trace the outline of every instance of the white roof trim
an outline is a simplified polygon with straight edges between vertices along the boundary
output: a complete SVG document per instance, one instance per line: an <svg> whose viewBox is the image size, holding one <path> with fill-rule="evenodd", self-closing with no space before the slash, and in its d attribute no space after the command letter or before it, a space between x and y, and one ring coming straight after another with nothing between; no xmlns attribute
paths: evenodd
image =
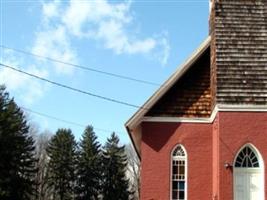
<svg viewBox="0 0 267 200"><path fill-rule="evenodd" d="M127 121L125 125L130 131L141 123L144 116L149 109L167 92L173 85L177 80L181 78L181 77L191 66L203 53L210 45L211 37L209 36L192 55L187 59L185 63L181 65L177 71L157 90L133 116Z"/></svg>
<svg viewBox="0 0 267 200"><path fill-rule="evenodd" d="M222 104L218 104L217 106L219 111L223 111L236 112L267 112L267 105L238 105Z"/></svg>
<svg viewBox="0 0 267 200"><path fill-rule="evenodd" d="M172 117L143 117L142 121L145 122L166 122L183 123L210 123L214 120L211 120L211 118L188 118Z"/></svg>
<svg viewBox="0 0 267 200"><path fill-rule="evenodd" d="M214 120L219 110L217 106L216 105L212 112L209 118L194 118L170 117L144 117L143 116L142 121L147 122L168 122L191 123L212 123Z"/></svg>
<svg viewBox="0 0 267 200"><path fill-rule="evenodd" d="M267 112L267 106L253 105L225 105L220 104L216 105L212 112L212 113L209 118L193 118L173 117L152 117L146 116L148 117L143 117L142 120L144 122L167 122L186 123L212 123L214 120L218 112Z"/></svg>

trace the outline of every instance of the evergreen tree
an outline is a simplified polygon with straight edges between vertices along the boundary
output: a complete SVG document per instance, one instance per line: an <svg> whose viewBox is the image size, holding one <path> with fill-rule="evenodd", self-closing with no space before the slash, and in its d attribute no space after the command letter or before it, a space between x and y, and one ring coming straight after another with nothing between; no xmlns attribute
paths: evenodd
<svg viewBox="0 0 267 200"><path fill-rule="evenodd" d="M100 188L101 172L99 168L100 164L100 146L101 146L97 140L97 136L96 136L92 126L87 126L83 134L82 139L79 146L80 146L79 152L78 163L77 183L76 194L76 199L79 200L94 200L98 199Z"/></svg>
<svg viewBox="0 0 267 200"><path fill-rule="evenodd" d="M54 191L53 199L58 200L56 199L63 200L69 200L74 198L75 171L76 163L76 144L74 136L70 129L58 129L57 133L51 139L48 145L47 154L49 159L48 168L48 186L50 190Z"/></svg>
<svg viewBox="0 0 267 200"><path fill-rule="evenodd" d="M104 147L103 154L103 159L102 163L103 167L103 181L102 190L103 200L128 200L130 195L129 188L129 182L127 178L126 178L127 156L125 153L125 146L119 146L119 139L117 135L113 132L111 136L107 141Z"/></svg>
<svg viewBox="0 0 267 200"><path fill-rule="evenodd" d="M16 199L24 200L30 199L33 195L34 189L34 179L36 171L36 161L34 153L34 143L33 139L29 134L29 127L26 120L25 116L23 112L17 105L14 100L9 98L9 94L5 90L5 86L0 86L0 159L1 157L0 166L0 200L18 200Z"/></svg>

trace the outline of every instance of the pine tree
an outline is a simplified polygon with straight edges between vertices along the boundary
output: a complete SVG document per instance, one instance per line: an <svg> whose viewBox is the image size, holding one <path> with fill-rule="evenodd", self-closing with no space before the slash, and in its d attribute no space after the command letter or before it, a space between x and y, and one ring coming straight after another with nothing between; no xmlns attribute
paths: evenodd
<svg viewBox="0 0 267 200"><path fill-rule="evenodd" d="M87 126L83 134L82 139L79 146L80 146L79 152L77 180L76 197L77 200L94 200L98 199L100 188L101 172L99 168L100 164L100 146L101 146L97 140L97 136L96 136L92 126Z"/></svg>
<svg viewBox="0 0 267 200"><path fill-rule="evenodd" d="M119 146L119 139L117 135L113 132L111 136L107 141L104 147L103 155L103 159L102 163L103 167L103 177L102 190L103 200L128 200L130 195L129 188L129 182L127 178L126 178L127 156L125 153L125 146Z"/></svg>
<svg viewBox="0 0 267 200"><path fill-rule="evenodd" d="M55 197L52 199L69 200L74 198L75 171L76 163L76 144L74 136L70 129L58 129L58 130L49 143L47 150L47 154L49 159L48 168L48 188L54 192L53 196Z"/></svg>
<svg viewBox="0 0 267 200"><path fill-rule="evenodd" d="M14 200L18 199L25 200L31 199L34 194L34 179L36 172L36 161L34 153L34 143L33 139L29 134L29 127L26 120L25 116L23 112L17 105L14 100L9 98L9 94L5 90L5 86L0 86L0 159L1 157L0 166L0 200Z"/></svg>

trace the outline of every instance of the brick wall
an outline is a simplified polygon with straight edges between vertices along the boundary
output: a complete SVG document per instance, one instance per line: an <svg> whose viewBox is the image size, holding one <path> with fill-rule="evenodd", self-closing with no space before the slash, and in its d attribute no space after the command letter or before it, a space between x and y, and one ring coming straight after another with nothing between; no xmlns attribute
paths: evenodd
<svg viewBox="0 0 267 200"><path fill-rule="evenodd" d="M176 123L143 123L143 129L142 148L141 152L142 156L141 177L141 200L170 200L170 194L171 181L170 176L170 157L172 149L178 144L182 144L185 148L187 152L188 162L188 200L204 200L211 199L212 193L212 146L212 135L211 137L212 128L211 124L192 124L188 123L184 124Z"/></svg>
<svg viewBox="0 0 267 200"><path fill-rule="evenodd" d="M149 122L143 123L142 130L143 134L142 139L142 148L141 152L142 156L141 177L141 200L166 200L170 199L171 182L170 175L170 159L172 149L178 144L182 144L186 148L188 159L188 200L206 200L210 199L223 200L228 200L233 199L233 170L224 168L224 162L233 163L235 156L242 146L247 143L253 144L260 152L265 162L265 170L267 169L267 113L261 112L219 112L216 117L214 123L155 123ZM265 172L265 195L267 198L267 173Z"/></svg>

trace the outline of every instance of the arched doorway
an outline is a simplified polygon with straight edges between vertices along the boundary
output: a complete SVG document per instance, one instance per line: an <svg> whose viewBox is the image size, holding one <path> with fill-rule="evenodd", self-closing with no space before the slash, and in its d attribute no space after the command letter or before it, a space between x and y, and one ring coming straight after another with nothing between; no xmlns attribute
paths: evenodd
<svg viewBox="0 0 267 200"><path fill-rule="evenodd" d="M259 152L254 146L250 144L245 144L240 150L237 154L234 163L234 200L264 200L264 166L262 158Z"/></svg>

